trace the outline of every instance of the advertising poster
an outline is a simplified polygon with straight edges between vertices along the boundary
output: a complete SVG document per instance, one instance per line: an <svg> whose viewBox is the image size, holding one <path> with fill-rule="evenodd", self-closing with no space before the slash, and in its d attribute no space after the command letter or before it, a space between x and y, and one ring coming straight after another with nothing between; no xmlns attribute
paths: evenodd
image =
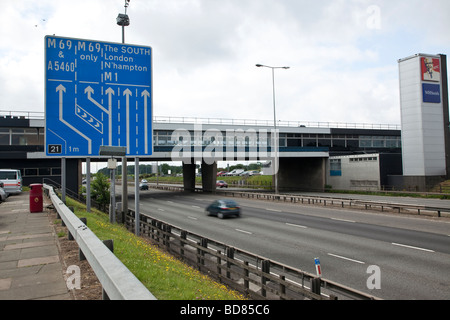
<svg viewBox="0 0 450 320"><path fill-rule="evenodd" d="M439 84L432 84L424 83L422 84L423 92L423 102L426 103L440 103L441 101L440 86Z"/></svg>
<svg viewBox="0 0 450 320"><path fill-rule="evenodd" d="M440 60L437 58L422 57L421 60L422 81L425 81L440 82L441 77L440 72L441 72L440 67Z"/></svg>

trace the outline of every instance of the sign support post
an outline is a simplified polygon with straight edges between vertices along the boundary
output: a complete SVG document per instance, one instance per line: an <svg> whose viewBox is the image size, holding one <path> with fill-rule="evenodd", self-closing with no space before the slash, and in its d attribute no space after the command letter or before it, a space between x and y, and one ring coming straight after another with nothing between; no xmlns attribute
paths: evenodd
<svg viewBox="0 0 450 320"><path fill-rule="evenodd" d="M140 223L139 202L139 159L137 156L135 159L135 235L138 236L140 235Z"/></svg>

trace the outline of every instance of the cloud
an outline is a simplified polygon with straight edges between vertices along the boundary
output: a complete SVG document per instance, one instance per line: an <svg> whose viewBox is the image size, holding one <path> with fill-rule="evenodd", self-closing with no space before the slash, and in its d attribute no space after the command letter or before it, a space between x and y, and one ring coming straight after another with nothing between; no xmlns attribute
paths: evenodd
<svg viewBox="0 0 450 320"><path fill-rule="evenodd" d="M289 70L275 70L277 115L279 120L400 123L397 59L420 52L445 53L449 48L449 36L450 23L445 14L450 10L450 3L445 0L418 1L376 0L328 0L318 1L296 0L158 0L139 1L132 0L128 9L131 23L125 30L126 42L153 47L154 114L158 116L215 117L269 120L273 118L272 92L272 76L269 69L255 67L256 63L274 66L291 66ZM119 12L124 12L123 0L106 1L98 0L42 0L38 2L30 0L18 0L4 4L0 16L5 27L0 29L0 82L1 110L15 108L19 110L44 111L44 56L43 39L46 34L68 37L121 42L122 32L115 20Z"/></svg>

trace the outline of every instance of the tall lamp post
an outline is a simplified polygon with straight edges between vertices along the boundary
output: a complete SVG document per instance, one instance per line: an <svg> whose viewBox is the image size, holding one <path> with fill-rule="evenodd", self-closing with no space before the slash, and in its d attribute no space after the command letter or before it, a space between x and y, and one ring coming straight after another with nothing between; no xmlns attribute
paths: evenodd
<svg viewBox="0 0 450 320"><path fill-rule="evenodd" d="M279 162L278 155L278 136L277 132L276 113L276 109L275 88L275 69L287 69L291 68L286 66L282 67L276 67L259 64L256 64L256 67L263 67L270 68L272 71L272 77L273 97L273 101L274 123L274 147L275 151L274 156L274 176L275 194L279 194L278 183L278 160Z"/></svg>
<svg viewBox="0 0 450 320"><path fill-rule="evenodd" d="M139 196L139 158L135 156L135 233L138 237L140 234ZM127 158L125 154L122 158L122 212L125 216L128 211L128 187L127 183L128 181ZM118 25L122 27L122 43L125 44L125 27L130 25L130 20L127 14L127 9L129 5L130 0L125 0L124 9L125 7L125 14L119 14L116 20Z"/></svg>
<svg viewBox="0 0 450 320"><path fill-rule="evenodd" d="M122 26L122 43L125 43L125 26L129 26L130 22L129 16L127 14L127 9L129 5L130 0L125 0L125 6L124 4L125 10L125 14L119 14L117 18L116 19L118 25L121 26Z"/></svg>

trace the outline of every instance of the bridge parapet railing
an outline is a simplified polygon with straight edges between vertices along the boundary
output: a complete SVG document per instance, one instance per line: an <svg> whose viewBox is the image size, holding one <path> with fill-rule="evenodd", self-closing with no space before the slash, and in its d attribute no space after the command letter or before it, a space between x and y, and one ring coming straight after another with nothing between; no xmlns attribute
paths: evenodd
<svg viewBox="0 0 450 320"><path fill-rule="evenodd" d="M183 117L163 116L153 116L153 123L175 123L198 124L236 125L253 126L268 126L272 127L274 125L273 120L238 119L224 118ZM325 122L307 121L292 121L280 120L276 122L278 127L299 127L322 128L334 128L357 129L391 130L401 130L401 126L397 124L382 124L360 123ZM7 117L12 118L37 119L45 119L45 112L23 111L16 111L0 110L0 118Z"/></svg>
<svg viewBox="0 0 450 320"><path fill-rule="evenodd" d="M154 123L175 123L198 124L236 125L253 126L266 126L273 127L273 120L238 119L216 118L186 117L158 116L154 116ZM304 121L292 121L280 120L276 122L278 127L298 127L321 128L334 128L357 129L391 130L401 130L401 126L397 124L381 124L359 123L324 122Z"/></svg>

